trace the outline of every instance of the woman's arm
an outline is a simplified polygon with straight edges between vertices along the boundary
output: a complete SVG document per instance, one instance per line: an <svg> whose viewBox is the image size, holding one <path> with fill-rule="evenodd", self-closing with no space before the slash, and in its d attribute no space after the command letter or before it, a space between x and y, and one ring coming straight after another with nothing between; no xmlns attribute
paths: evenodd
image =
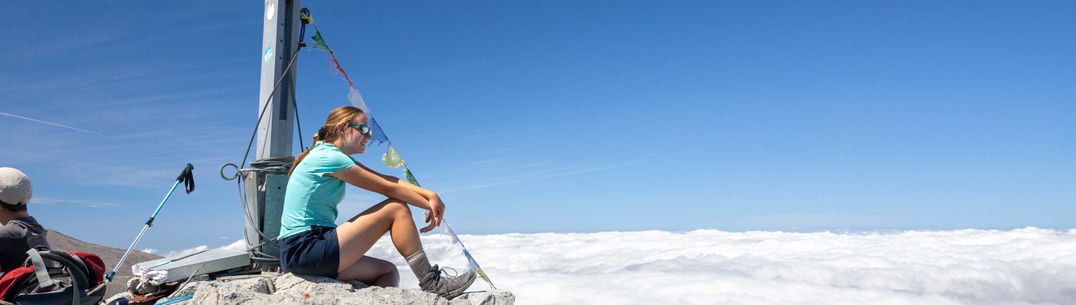
<svg viewBox="0 0 1076 305"><path fill-rule="evenodd" d="M424 219L429 225L419 231L427 232L440 225L446 208L436 193L412 184L398 178L381 174L356 162L357 165L329 174L354 186L403 201L420 208L430 211Z"/></svg>
<svg viewBox="0 0 1076 305"><path fill-rule="evenodd" d="M403 179L397 177L381 174L359 163L356 163L357 166L360 166L364 169L384 179L403 186L417 193L422 196L428 200L434 200L435 197L439 200L438 195L432 191L413 184Z"/></svg>
<svg viewBox="0 0 1076 305"><path fill-rule="evenodd" d="M441 222L445 211L445 206L438 195L432 191L410 183L405 180L390 176L385 176L391 179L395 179L396 183L404 186L424 196L429 201L432 208L425 213L424 220L429 225L421 229L420 232L427 232L438 226Z"/></svg>

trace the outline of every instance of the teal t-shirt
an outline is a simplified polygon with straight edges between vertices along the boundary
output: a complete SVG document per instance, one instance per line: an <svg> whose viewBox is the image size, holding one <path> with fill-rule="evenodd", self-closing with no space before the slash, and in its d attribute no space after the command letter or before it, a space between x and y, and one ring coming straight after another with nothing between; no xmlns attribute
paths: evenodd
<svg viewBox="0 0 1076 305"><path fill-rule="evenodd" d="M338 215L337 205L341 202L345 193L345 182L337 178L326 175L355 165L356 161L331 144L319 141L312 150L296 167L289 178L286 190L280 232L278 239L283 239L290 236L310 230L310 226L316 226L335 227L335 221Z"/></svg>

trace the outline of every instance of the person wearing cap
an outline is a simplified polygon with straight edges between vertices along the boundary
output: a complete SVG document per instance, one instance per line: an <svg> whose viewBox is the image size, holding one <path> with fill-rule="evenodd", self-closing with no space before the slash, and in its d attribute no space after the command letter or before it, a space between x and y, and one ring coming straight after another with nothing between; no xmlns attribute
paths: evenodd
<svg viewBox="0 0 1076 305"><path fill-rule="evenodd" d="M0 273L5 273L20 266L28 256L27 251L32 248L50 247L46 238L47 231L27 212L27 205L32 196L32 187L29 178L19 170L8 167L0 167Z"/></svg>

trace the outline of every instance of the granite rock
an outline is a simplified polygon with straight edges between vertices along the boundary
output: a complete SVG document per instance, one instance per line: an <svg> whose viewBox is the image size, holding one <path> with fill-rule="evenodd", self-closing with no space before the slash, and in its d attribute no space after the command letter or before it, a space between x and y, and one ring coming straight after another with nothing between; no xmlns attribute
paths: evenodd
<svg viewBox="0 0 1076 305"><path fill-rule="evenodd" d="M500 290L469 292L454 299L450 300L416 289L370 287L358 281L343 282L330 278L314 276L296 275L290 273L282 275L270 274L222 278L214 280L191 281L181 286L168 297L178 299L189 295L191 298L178 304L245 304L249 305L334 304L376 305L385 304L431 305L512 305L516 299L511 292ZM166 298L157 303L167 302Z"/></svg>

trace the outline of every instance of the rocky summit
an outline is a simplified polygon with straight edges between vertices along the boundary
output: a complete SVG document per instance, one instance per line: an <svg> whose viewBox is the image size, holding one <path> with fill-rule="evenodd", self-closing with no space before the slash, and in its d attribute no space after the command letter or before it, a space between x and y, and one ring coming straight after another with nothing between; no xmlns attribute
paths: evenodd
<svg viewBox="0 0 1076 305"><path fill-rule="evenodd" d="M372 305L376 304L443 305L507 305L515 303L514 294L504 290L493 290L478 292L469 292L450 300L416 289L371 287L357 281L344 282L324 277L287 274L283 275L269 274L231 277L212 280L193 280L185 283L167 298L157 301L161 303L175 300L179 304L242 304L251 305L264 304L268 305L311 304L339 304Z"/></svg>

